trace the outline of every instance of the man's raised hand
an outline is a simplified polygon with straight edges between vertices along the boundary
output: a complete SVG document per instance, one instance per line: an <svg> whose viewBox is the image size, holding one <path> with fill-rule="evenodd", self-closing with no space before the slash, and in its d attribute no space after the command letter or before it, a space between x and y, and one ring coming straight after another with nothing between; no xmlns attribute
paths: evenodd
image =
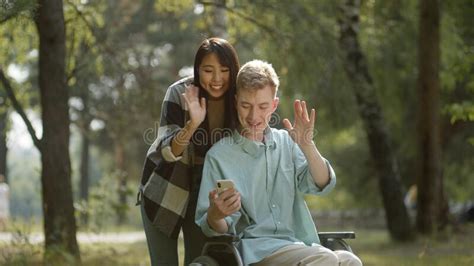
<svg viewBox="0 0 474 266"><path fill-rule="evenodd" d="M293 140L301 147L309 145L313 145L314 127L316 114L315 109L311 109L310 115L308 112L305 101L295 100L294 105L294 125L287 119L283 119L283 125L288 131Z"/></svg>

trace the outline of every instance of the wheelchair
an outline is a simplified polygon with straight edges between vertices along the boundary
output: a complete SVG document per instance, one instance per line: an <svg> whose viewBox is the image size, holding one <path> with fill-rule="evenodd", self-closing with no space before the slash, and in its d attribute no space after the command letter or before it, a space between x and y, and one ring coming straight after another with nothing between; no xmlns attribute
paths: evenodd
<svg viewBox="0 0 474 266"><path fill-rule="evenodd" d="M230 266L242 266L244 265L238 250L234 243L240 239L234 235L225 235L211 238L204 246L200 256L193 260L190 266L217 266L221 265ZM322 232L318 233L322 246L332 250L344 250L352 252L350 245L344 239L355 239L355 233L351 231L348 232Z"/></svg>

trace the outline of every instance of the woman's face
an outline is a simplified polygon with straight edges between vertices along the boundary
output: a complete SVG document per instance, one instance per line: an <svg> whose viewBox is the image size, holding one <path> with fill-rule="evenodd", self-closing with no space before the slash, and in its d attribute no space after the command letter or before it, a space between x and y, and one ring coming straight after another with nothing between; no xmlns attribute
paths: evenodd
<svg viewBox="0 0 474 266"><path fill-rule="evenodd" d="M222 97L229 88L229 81L230 71L228 67L221 65L218 56L214 53L210 53L204 57L199 67L199 71L200 83L201 87L208 93L211 99L217 99Z"/></svg>

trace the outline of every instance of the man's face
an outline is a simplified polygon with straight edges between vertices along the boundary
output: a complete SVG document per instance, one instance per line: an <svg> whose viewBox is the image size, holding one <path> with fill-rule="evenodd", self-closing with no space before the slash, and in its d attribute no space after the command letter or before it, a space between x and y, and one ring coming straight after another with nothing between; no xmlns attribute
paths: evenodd
<svg viewBox="0 0 474 266"><path fill-rule="evenodd" d="M252 140L259 141L263 141L263 132L268 125L272 114L276 109L278 105L279 99L275 97L271 87L267 86L263 88L255 90L239 89L236 96L236 105L240 124L242 129L241 134L245 137Z"/></svg>

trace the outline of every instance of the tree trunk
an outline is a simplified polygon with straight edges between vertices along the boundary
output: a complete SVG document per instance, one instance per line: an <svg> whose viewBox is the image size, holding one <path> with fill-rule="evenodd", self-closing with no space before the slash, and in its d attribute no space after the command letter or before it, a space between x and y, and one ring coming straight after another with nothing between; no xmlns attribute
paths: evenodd
<svg viewBox="0 0 474 266"><path fill-rule="evenodd" d="M371 155L374 162L378 175L379 185L385 210L387 226L390 234L393 239L403 241L412 239L413 235L408 213L403 201L402 186L398 167L398 163L390 144L389 137L385 122L382 115L382 111L377 99L372 79L369 72L365 57L360 48L358 40L359 18L359 12L360 2L357 0L346 0L341 7L341 14L339 22L340 26L340 47L344 54L345 58L344 68L349 78L352 83L360 115L363 121L367 136Z"/></svg>
<svg viewBox="0 0 474 266"><path fill-rule="evenodd" d="M439 68L440 62L439 29L440 19L438 0L420 0L420 7L419 38L419 64L418 89L420 102L419 109L418 133L419 143L419 171L417 183L418 189L417 210L417 228L420 233L429 234L439 226L443 225L447 222L448 212L449 210L445 196L442 177L441 154L440 121L440 115L439 111L440 103L440 93Z"/></svg>
<svg viewBox="0 0 474 266"><path fill-rule="evenodd" d="M228 39L227 24L227 16L225 8L226 4L226 0L217 0L213 9L213 15L212 13L213 23L210 25L211 29L210 27L211 32L214 37L219 37L224 39Z"/></svg>
<svg viewBox="0 0 474 266"><path fill-rule="evenodd" d="M89 125L87 122L86 127L82 133L82 143L80 169L80 199L86 203L88 202L89 190L89 152L90 142L88 134L89 134L88 125ZM81 220L83 225L88 225L88 212L81 212Z"/></svg>
<svg viewBox="0 0 474 266"><path fill-rule="evenodd" d="M46 261L56 262L65 253L71 255L77 259L81 258L76 238L76 223L74 215L73 199L71 183L71 169L69 153L69 123L68 90L66 86L65 63L65 27L63 11L63 4L61 0L40 0L36 20L36 24L39 35L39 78L40 96L42 111L43 135L41 149L42 171L41 175L46 257Z"/></svg>
<svg viewBox="0 0 474 266"><path fill-rule="evenodd" d="M122 142L117 137L115 145L115 155L117 172L116 172L118 179L118 185L117 190L118 194L117 219L117 224L120 225L124 224L126 222L127 204L127 177L128 175L126 170L125 161L125 152L124 147Z"/></svg>
<svg viewBox="0 0 474 266"><path fill-rule="evenodd" d="M83 104L83 108L80 113L80 117L76 124L79 128L81 135L81 150L80 173L80 182L79 186L80 190L79 192L81 201L85 202L87 207L89 192L89 170L90 148L90 133L91 131L90 126L92 119L90 114L89 101L89 94L86 82L82 81L78 83L78 88L80 88L79 96ZM83 225L87 225L89 219L87 210L81 213L81 221ZM86 47L82 42L81 46L81 50L85 52Z"/></svg>
<svg viewBox="0 0 474 266"><path fill-rule="evenodd" d="M8 112L8 110L6 104L5 105L6 98L0 96L0 100L3 102L0 105L0 175L4 175L4 182L8 184L7 162L7 147L6 143L7 141L6 136L7 132Z"/></svg>

